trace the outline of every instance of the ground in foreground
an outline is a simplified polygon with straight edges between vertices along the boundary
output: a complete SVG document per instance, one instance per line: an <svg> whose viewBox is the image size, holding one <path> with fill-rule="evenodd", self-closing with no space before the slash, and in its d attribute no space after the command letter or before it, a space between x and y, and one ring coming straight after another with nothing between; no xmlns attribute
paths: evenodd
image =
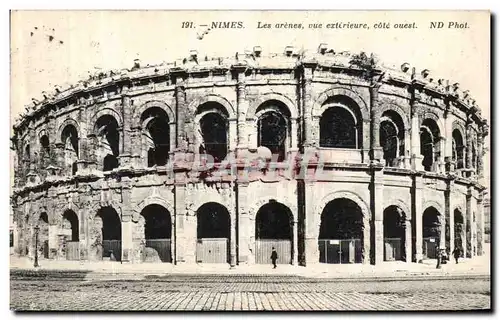
<svg viewBox="0 0 500 320"><path fill-rule="evenodd" d="M262 276L240 275L223 276L197 275L172 275L135 280L83 277L49 277L38 278L11 275L11 309L18 311L43 310L60 310L75 311L100 310L133 311L174 310L182 311L211 310L260 310L273 311L314 310L318 311L333 310L487 310L491 309L490 282L489 278L481 277L462 279L392 280L388 281L323 279L311 279L294 276Z"/></svg>

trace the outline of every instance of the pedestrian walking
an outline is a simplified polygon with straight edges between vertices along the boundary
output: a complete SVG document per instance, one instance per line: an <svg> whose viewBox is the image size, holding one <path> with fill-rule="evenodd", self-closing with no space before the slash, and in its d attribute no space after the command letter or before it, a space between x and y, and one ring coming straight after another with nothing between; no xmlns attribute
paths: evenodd
<svg viewBox="0 0 500 320"><path fill-rule="evenodd" d="M454 257L456 261L456 264L458 264L458 261L461 254L461 249L459 247L455 247L457 248L454 248L453 252L452 252Z"/></svg>
<svg viewBox="0 0 500 320"><path fill-rule="evenodd" d="M277 265L276 264L277 258L278 260L278 255L274 247L272 247L272 251L271 258L273 266L274 266L273 269L276 269Z"/></svg>

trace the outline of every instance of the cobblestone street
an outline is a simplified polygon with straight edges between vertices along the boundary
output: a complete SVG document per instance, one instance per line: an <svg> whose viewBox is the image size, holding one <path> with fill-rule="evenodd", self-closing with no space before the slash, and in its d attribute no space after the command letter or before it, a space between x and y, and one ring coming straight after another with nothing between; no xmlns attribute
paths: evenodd
<svg viewBox="0 0 500 320"><path fill-rule="evenodd" d="M384 281L321 279L310 279L294 276L255 276L250 275L210 276L170 275L166 276L148 276L144 279L136 280L120 280L77 278L46 277L37 279L30 277L11 277L11 309L20 311L25 310L183 310L267 310L435 310L456 310L487 309L491 308L490 280L484 277L456 280L418 280Z"/></svg>

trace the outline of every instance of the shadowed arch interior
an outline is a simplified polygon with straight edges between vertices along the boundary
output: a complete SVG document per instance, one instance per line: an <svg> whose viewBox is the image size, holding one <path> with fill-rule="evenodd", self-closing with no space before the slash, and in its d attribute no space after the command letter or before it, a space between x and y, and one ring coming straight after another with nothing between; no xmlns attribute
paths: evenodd
<svg viewBox="0 0 500 320"><path fill-rule="evenodd" d="M341 198L330 201L324 208L321 215L321 224L319 238L322 239L363 239L363 213L357 204L353 200L342 198Z"/></svg>
<svg viewBox="0 0 500 320"><path fill-rule="evenodd" d="M201 105L197 110L197 114L203 114L200 120L200 134L202 138L202 142L199 148L200 154L207 154L213 157L214 162L220 162L226 158L228 150L228 114L224 107L218 103L214 102L208 102Z"/></svg>
<svg viewBox="0 0 500 320"><path fill-rule="evenodd" d="M320 263L361 263L363 258L364 229L363 214L361 209L355 201L344 198L338 198L329 202L322 211L320 229L318 243L320 253L319 260Z"/></svg>
<svg viewBox="0 0 500 320"><path fill-rule="evenodd" d="M64 151L64 161L66 170L74 175L77 171L77 161L79 158L78 134L77 130L74 125L68 124L63 128L61 135L61 142L63 143Z"/></svg>
<svg viewBox="0 0 500 320"><path fill-rule="evenodd" d="M392 110L387 110L382 115L379 133L379 140L383 150L385 163L386 166L397 166L397 157L404 156L405 149L404 140L405 130L403 121L400 115L396 112Z"/></svg>
<svg viewBox="0 0 500 320"><path fill-rule="evenodd" d="M170 149L170 140L169 119L167 113L162 109L158 107L151 107L144 111L144 112L141 116L141 122L144 126L143 133L146 139L147 157L148 168L155 165L160 166L164 166L167 162Z"/></svg>
<svg viewBox="0 0 500 320"><path fill-rule="evenodd" d="M359 107L353 100L345 96L336 96L328 99L323 105L329 105L320 117L320 147L335 148L348 148L353 149L362 148L362 119Z"/></svg>
<svg viewBox="0 0 500 320"><path fill-rule="evenodd" d="M41 164L42 166L46 166L49 162L50 156L50 146L49 139L47 135L43 135L40 139L41 155L41 159L42 163Z"/></svg>
<svg viewBox="0 0 500 320"><path fill-rule="evenodd" d="M202 205L197 211L197 239L208 238L230 238L230 216L228 211L223 205L216 203L213 202Z"/></svg>
<svg viewBox="0 0 500 320"><path fill-rule="evenodd" d="M384 227L384 260L406 260L405 249L405 212L397 206L391 205L384 210L384 219L383 223Z"/></svg>
<svg viewBox="0 0 500 320"><path fill-rule="evenodd" d="M456 169L460 169L464 168L464 143L462 135L459 129L455 129L452 134L452 159L456 164Z"/></svg>
<svg viewBox="0 0 500 320"><path fill-rule="evenodd" d="M463 253L464 237L465 230L464 227L464 219L462 213L459 209L455 209L454 212L454 224L455 244L454 242L455 248L458 248L462 250L461 255L462 257L464 253L464 251Z"/></svg>
<svg viewBox="0 0 500 320"><path fill-rule="evenodd" d="M171 239L171 218L170 214L168 210L162 206L157 204L152 204L147 206L142 210L141 214L145 220L145 239Z"/></svg>
<svg viewBox="0 0 500 320"><path fill-rule="evenodd" d="M95 126L97 135L99 142L99 152L102 157L103 161L103 171L109 171L118 167L119 165L118 157L119 155L119 138L120 136L118 128L118 122L113 116L109 115L102 115L97 121Z"/></svg>
<svg viewBox="0 0 500 320"><path fill-rule="evenodd" d="M422 163L424 170L429 171L433 170L434 164L439 160L440 154L440 133L439 128L437 124L434 120L427 118L423 122L420 128L420 142L421 154L424 158L423 157Z"/></svg>
<svg viewBox="0 0 500 320"><path fill-rule="evenodd" d="M74 211L72 210L66 210L63 215L63 227L65 228L69 227L71 230L71 237L68 241L79 241L79 228L78 217Z"/></svg>
<svg viewBox="0 0 500 320"><path fill-rule="evenodd" d="M292 240L292 215L290 209L286 206L278 202L271 202L262 206L258 211L256 217L255 239L283 239Z"/></svg>
<svg viewBox="0 0 500 320"><path fill-rule="evenodd" d="M121 240L121 222L118 214L114 208L110 207L104 207L99 210L97 214L102 220L102 240Z"/></svg>
<svg viewBox="0 0 500 320"><path fill-rule="evenodd" d="M290 131L290 113L287 107L283 102L275 100L269 100L260 105L256 110L256 114L260 114L257 121L258 133L257 131L258 146L263 146L269 149L278 162L283 161L286 155L286 149L287 141Z"/></svg>
<svg viewBox="0 0 500 320"><path fill-rule="evenodd" d="M428 258L432 259L436 258L438 248L445 245L445 243L441 243L441 228L440 215L439 211L435 208L431 206L424 211L422 219L423 253L424 258Z"/></svg>

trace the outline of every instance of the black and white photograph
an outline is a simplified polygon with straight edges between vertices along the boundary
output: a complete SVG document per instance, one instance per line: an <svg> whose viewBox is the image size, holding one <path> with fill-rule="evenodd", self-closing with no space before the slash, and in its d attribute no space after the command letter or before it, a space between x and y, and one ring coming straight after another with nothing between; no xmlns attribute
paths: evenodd
<svg viewBox="0 0 500 320"><path fill-rule="evenodd" d="M490 172L491 110L490 11L201 11L11 10L10 15L10 257L10 309L16 313L26 311L220 311L492 311L490 270L491 262Z"/></svg>

